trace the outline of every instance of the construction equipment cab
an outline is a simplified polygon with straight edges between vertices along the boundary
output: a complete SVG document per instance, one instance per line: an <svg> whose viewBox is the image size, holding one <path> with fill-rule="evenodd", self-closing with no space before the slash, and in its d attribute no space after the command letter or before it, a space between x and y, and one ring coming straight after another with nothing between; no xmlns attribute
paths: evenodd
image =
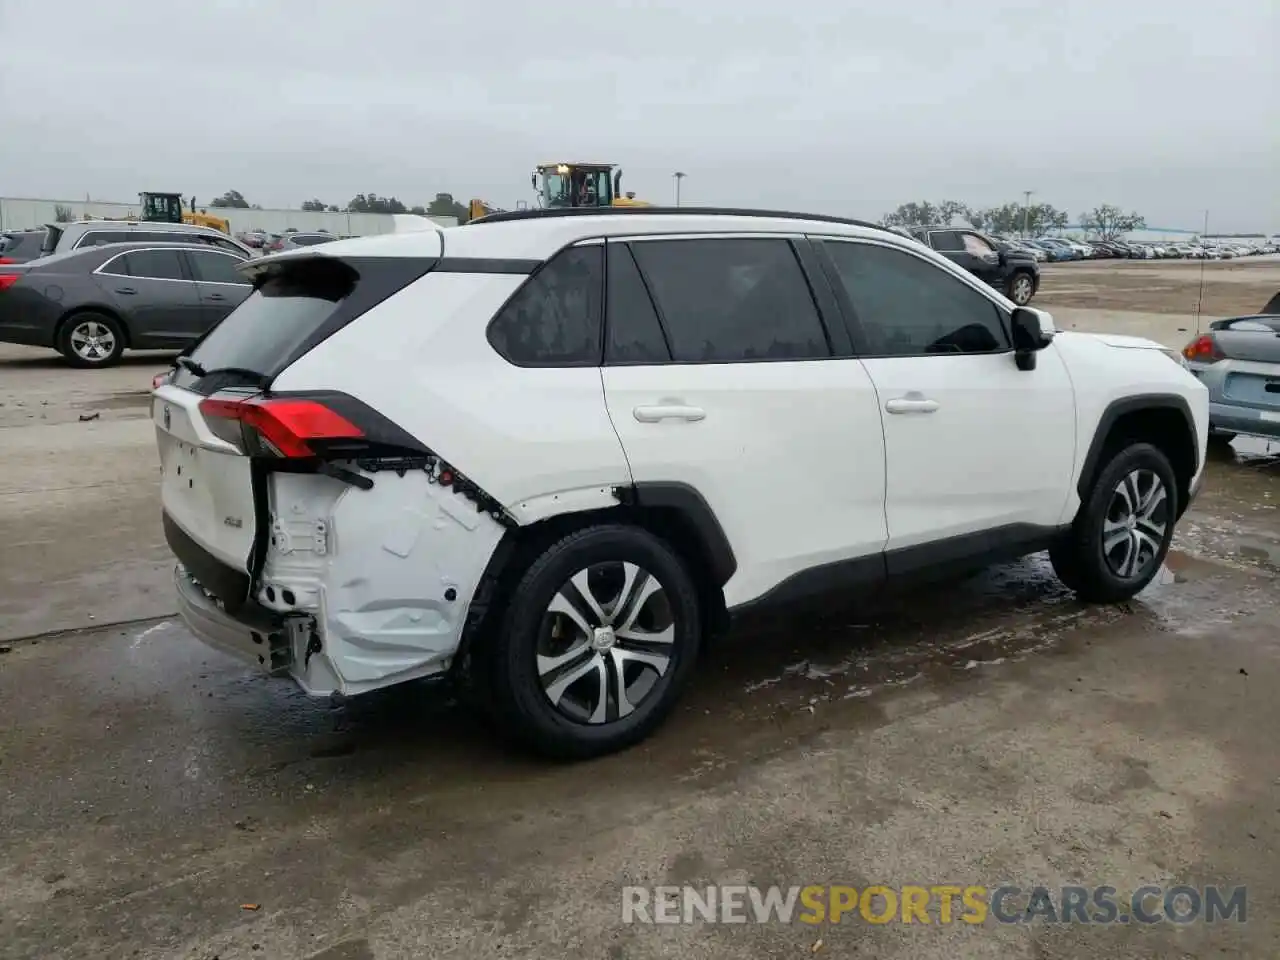
<svg viewBox="0 0 1280 960"><path fill-rule="evenodd" d="M228 220L195 210L194 197L189 211L184 211L182 195L177 193L141 192L139 197L142 210L141 221L148 222L181 223L209 227L229 235L230 231Z"/></svg>
<svg viewBox="0 0 1280 960"><path fill-rule="evenodd" d="M547 163L538 165L531 178L531 183L538 195L540 206L548 208L629 206L649 206L643 201L636 200L634 193L622 194L620 186L622 171L613 164L571 163Z"/></svg>

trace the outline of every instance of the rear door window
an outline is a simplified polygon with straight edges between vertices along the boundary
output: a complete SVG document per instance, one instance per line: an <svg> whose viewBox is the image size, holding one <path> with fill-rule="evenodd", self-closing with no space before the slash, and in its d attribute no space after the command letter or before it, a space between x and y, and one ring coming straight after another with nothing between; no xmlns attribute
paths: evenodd
<svg viewBox="0 0 1280 960"><path fill-rule="evenodd" d="M516 365L566 367L600 365L604 284L603 243L569 248L552 258L522 286L491 322L488 331L489 342L499 354Z"/></svg>
<svg viewBox="0 0 1280 960"><path fill-rule="evenodd" d="M196 280L214 283L248 285L250 281L236 269L244 262L241 258L217 252L192 250L185 252Z"/></svg>
<svg viewBox="0 0 1280 960"><path fill-rule="evenodd" d="M823 359L832 353L804 273L788 240L767 238L640 240L630 246L656 305L676 362L701 363Z"/></svg>

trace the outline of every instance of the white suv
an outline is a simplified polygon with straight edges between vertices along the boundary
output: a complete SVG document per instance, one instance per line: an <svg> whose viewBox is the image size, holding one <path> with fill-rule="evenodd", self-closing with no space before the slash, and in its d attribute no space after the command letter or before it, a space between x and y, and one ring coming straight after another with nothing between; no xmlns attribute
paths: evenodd
<svg viewBox="0 0 1280 960"><path fill-rule="evenodd" d="M916 576L959 572L1047 548L1060 577L1088 601L1129 599L1157 573L1178 520L1200 483L1208 432L1207 390L1160 345L1140 339L1055 332L1048 313L1020 307L919 243L866 223L797 214L641 207L630 211L560 210L500 214L447 230L346 240L248 262L257 290L188 354L154 393L166 536L176 556L181 615L198 638L293 679L311 695L356 694L423 677L458 674L504 728L544 752L581 757L630 745L654 729L676 701L708 636L743 611Z"/></svg>

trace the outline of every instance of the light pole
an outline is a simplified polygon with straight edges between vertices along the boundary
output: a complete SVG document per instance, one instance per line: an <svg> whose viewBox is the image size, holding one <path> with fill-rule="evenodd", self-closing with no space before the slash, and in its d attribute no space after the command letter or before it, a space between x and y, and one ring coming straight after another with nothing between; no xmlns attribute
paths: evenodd
<svg viewBox="0 0 1280 960"><path fill-rule="evenodd" d="M1029 234L1029 204L1030 198L1034 191L1028 190L1024 192L1024 222L1023 233L1025 239Z"/></svg>
<svg viewBox="0 0 1280 960"><path fill-rule="evenodd" d="M688 175L680 171L673 172L673 178L675 182L674 192L675 194L675 206L678 207L681 205L681 181Z"/></svg>

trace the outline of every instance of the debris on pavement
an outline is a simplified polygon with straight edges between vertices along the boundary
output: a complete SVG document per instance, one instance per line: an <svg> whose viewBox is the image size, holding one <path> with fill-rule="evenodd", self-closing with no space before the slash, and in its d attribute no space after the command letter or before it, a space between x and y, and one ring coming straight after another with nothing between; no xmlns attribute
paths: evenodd
<svg viewBox="0 0 1280 960"><path fill-rule="evenodd" d="M83 414L79 416L79 422L86 422L96 420L100 418L100 412L96 412L91 414Z"/></svg>

